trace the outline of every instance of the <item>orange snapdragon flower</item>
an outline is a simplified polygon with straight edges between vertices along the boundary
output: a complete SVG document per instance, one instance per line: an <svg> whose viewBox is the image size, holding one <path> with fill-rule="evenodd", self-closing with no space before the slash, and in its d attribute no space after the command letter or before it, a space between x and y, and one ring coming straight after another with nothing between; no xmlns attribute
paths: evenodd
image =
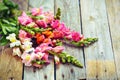
<svg viewBox="0 0 120 80"><path fill-rule="evenodd" d="M43 39L45 40L42 42L47 43L51 42L51 39L49 38L45 38L47 39Z"/></svg>
<svg viewBox="0 0 120 80"><path fill-rule="evenodd" d="M54 36L52 31L47 30L41 33L44 35L48 38L53 38L53 36Z"/></svg>
<svg viewBox="0 0 120 80"><path fill-rule="evenodd" d="M44 41L45 37L45 36L39 33L37 33L35 37L36 37L37 41L36 39L37 43L38 44L39 44Z"/></svg>

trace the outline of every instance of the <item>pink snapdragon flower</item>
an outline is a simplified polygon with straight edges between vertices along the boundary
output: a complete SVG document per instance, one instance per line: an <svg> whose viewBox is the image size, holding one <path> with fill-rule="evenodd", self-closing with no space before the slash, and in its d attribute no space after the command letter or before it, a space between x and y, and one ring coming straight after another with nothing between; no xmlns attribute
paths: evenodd
<svg viewBox="0 0 120 80"><path fill-rule="evenodd" d="M19 23L25 26L33 21L32 20L24 11L21 16L18 17L18 19Z"/></svg>
<svg viewBox="0 0 120 80"><path fill-rule="evenodd" d="M43 12L43 8L41 7L39 8L32 8L31 12L33 16L37 16L42 14Z"/></svg>
<svg viewBox="0 0 120 80"><path fill-rule="evenodd" d="M53 31L53 34L55 39L59 39L64 37L64 35L62 31Z"/></svg>
<svg viewBox="0 0 120 80"><path fill-rule="evenodd" d="M54 16L52 12L44 12L45 19L44 17L44 19L47 24L49 24L54 20Z"/></svg>
<svg viewBox="0 0 120 80"><path fill-rule="evenodd" d="M24 30L20 30L19 33L19 38L22 42L22 43L26 41L26 40L29 41L30 41L30 37L31 38L30 34L29 34L25 31Z"/></svg>
<svg viewBox="0 0 120 80"><path fill-rule="evenodd" d="M24 51L24 52L21 57L22 58L22 62L25 63L26 66L31 66L32 65L32 61L38 59L36 60L40 60L44 57L45 53L40 53L42 52L35 53L33 48L32 48L29 50Z"/></svg>
<svg viewBox="0 0 120 80"><path fill-rule="evenodd" d="M35 53L40 56L37 57L37 59L41 60L45 54L46 53L39 52Z"/></svg>
<svg viewBox="0 0 120 80"><path fill-rule="evenodd" d="M42 59L46 61L45 62L49 64L50 63L49 58L48 60L49 54L47 53L45 53Z"/></svg>
<svg viewBox="0 0 120 80"><path fill-rule="evenodd" d="M36 56L38 56L34 53L29 54L26 52L24 52L21 57L22 58L22 62L27 66L31 66L32 65L32 61L35 60L36 60Z"/></svg>
<svg viewBox="0 0 120 80"><path fill-rule="evenodd" d="M37 20L36 22L39 27L46 28L47 26L46 22L42 20Z"/></svg>
<svg viewBox="0 0 120 80"><path fill-rule="evenodd" d="M60 24L59 20L54 20L51 24L52 28L56 29L57 28L61 25Z"/></svg>
<svg viewBox="0 0 120 80"><path fill-rule="evenodd" d="M83 35L82 35L77 32L73 32L71 33L72 37L72 40L78 42L76 41L80 41L83 37Z"/></svg>
<svg viewBox="0 0 120 80"><path fill-rule="evenodd" d="M60 23L59 27L56 28L57 31L62 31L65 36L71 33L69 28L66 27L64 23Z"/></svg>
<svg viewBox="0 0 120 80"><path fill-rule="evenodd" d="M55 47L51 50L57 53L59 53L63 51L64 49L64 47L62 46L57 46Z"/></svg>
<svg viewBox="0 0 120 80"><path fill-rule="evenodd" d="M29 38L27 36L27 32L23 30L20 30L19 33L19 37L20 39L24 39Z"/></svg>
<svg viewBox="0 0 120 80"><path fill-rule="evenodd" d="M45 52L52 49L53 48L47 45L50 45L46 43L42 43L40 46L36 47L35 52Z"/></svg>

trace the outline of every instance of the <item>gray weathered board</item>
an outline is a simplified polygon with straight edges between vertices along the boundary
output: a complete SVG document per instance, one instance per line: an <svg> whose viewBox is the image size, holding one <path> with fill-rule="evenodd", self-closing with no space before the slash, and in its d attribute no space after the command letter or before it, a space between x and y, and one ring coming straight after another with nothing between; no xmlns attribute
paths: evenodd
<svg viewBox="0 0 120 80"><path fill-rule="evenodd" d="M112 49L111 38L109 28L108 20L107 16L107 12L106 7L105 0L91 0L93 1L87 0L81 0L81 8L82 20L83 34L87 37L98 37L99 39L99 41L92 46L88 48L85 48L84 53L85 51L86 67L86 71L87 79L92 79L107 80L112 79L112 80L116 79L116 74L114 60L114 54Z"/></svg>
<svg viewBox="0 0 120 80"><path fill-rule="evenodd" d="M61 64L58 66L55 65L53 60L52 62L51 60L51 64L42 68L43 69L38 69L34 72L33 68L26 67L20 62L22 61L10 55L12 54L11 50L6 47L0 47L0 80L51 80L100 80L120 80L120 65L119 67L120 61L120 12L120 0L11 0L19 4L21 10L29 10L33 7L43 7L45 12L46 11L51 11L55 14L58 7L61 8L62 14L61 18L61 22L63 22L72 30L78 31L79 33L83 33L85 37L97 37L99 38L98 42L95 43L88 47L82 48L78 48L72 47L65 45L65 51L69 53L71 55L75 56L84 66L83 68L79 68L69 64Z"/></svg>

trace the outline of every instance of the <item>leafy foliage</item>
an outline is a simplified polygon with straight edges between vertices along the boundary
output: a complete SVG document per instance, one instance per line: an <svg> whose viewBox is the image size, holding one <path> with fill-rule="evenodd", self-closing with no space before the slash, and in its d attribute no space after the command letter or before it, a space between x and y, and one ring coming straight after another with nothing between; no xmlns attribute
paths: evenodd
<svg viewBox="0 0 120 80"><path fill-rule="evenodd" d="M17 20L17 16L20 15L21 12L18 10L18 5L14 3L9 0L2 0L4 1L0 3L0 36L1 34L0 41L0 45L4 46L5 45L9 42L6 38L7 35L14 32L16 34L18 34L19 28L19 26Z"/></svg>

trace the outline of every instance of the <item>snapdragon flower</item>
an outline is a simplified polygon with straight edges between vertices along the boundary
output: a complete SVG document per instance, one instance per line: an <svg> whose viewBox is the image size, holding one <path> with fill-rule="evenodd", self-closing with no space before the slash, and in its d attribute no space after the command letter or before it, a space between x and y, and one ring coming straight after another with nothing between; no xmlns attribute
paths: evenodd
<svg viewBox="0 0 120 80"><path fill-rule="evenodd" d="M25 26L33 21L32 20L24 11L21 16L18 17L18 19L19 23Z"/></svg>
<svg viewBox="0 0 120 80"><path fill-rule="evenodd" d="M27 41L23 42L23 45L21 47L25 50L30 50L28 49L32 48L32 42L25 40Z"/></svg>
<svg viewBox="0 0 120 80"><path fill-rule="evenodd" d="M37 16L42 14L43 12L43 8L41 7L39 8L32 8L31 12L33 16Z"/></svg>
<svg viewBox="0 0 120 80"><path fill-rule="evenodd" d="M52 47L52 51L56 53L61 53L64 49L64 47L62 46L57 46L53 48Z"/></svg>
<svg viewBox="0 0 120 80"><path fill-rule="evenodd" d="M10 34L8 34L10 35L5 38L9 40L10 40L11 44L10 42L10 47L20 46L21 44L21 42L20 41L16 39L16 34L14 33Z"/></svg>
<svg viewBox="0 0 120 80"><path fill-rule="evenodd" d="M10 47L20 46L21 44L22 43L18 40L15 41L17 42L14 42L10 43Z"/></svg>
<svg viewBox="0 0 120 80"><path fill-rule="evenodd" d="M17 55L17 56L21 57L22 52L21 52L19 47L14 47L13 50L13 55Z"/></svg>
<svg viewBox="0 0 120 80"><path fill-rule="evenodd" d="M55 64L57 64L57 66L60 62L60 58L58 56L54 55Z"/></svg>
<svg viewBox="0 0 120 80"><path fill-rule="evenodd" d="M16 42L17 38L16 40L16 34L14 33L10 34L8 34L10 35L5 38L9 40L12 42Z"/></svg>

